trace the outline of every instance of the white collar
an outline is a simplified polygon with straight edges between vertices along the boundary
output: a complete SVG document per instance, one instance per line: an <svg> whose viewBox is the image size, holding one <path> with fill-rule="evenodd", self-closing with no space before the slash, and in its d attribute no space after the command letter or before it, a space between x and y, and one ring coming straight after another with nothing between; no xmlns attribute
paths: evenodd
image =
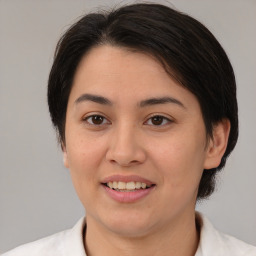
<svg viewBox="0 0 256 256"><path fill-rule="evenodd" d="M256 256L256 247L247 244L233 237L223 234L215 229L209 220L205 216L198 212L196 212L196 220L198 225L200 229L200 239L197 251L195 256L214 256L212 255L221 256ZM83 240L83 232L86 225L85 217L82 217L77 223L67 234L65 247L66 255L69 256L73 255L86 256Z"/></svg>

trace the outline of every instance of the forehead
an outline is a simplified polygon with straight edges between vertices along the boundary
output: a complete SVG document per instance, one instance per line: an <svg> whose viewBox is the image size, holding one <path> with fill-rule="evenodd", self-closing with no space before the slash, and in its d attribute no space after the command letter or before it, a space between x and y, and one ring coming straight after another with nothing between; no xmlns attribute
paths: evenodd
<svg viewBox="0 0 256 256"><path fill-rule="evenodd" d="M124 99L138 101L143 98L162 97L167 96L175 97L181 101L183 100L188 102L192 100L194 103L198 104L196 97L186 89L179 84L168 74L160 63L152 57L143 53L131 51L124 48L106 45L93 48L83 57L78 67L75 75L70 97L72 100L80 94L84 93L88 93L106 96L108 98L119 101L124 101Z"/></svg>
<svg viewBox="0 0 256 256"><path fill-rule="evenodd" d="M85 71L87 77L94 78L92 77L96 72L98 77L93 77L96 79L103 78L107 80L110 78L122 78L126 76L131 79L134 78L134 74L137 78L138 83L140 78L144 74L150 75L159 78L159 74L163 80L163 78L169 78L169 76L159 62L151 56L145 54L140 52L135 51L122 47L115 47L107 45L102 46L94 47L83 57L79 65L75 75L75 80L82 79L82 76L85 76Z"/></svg>

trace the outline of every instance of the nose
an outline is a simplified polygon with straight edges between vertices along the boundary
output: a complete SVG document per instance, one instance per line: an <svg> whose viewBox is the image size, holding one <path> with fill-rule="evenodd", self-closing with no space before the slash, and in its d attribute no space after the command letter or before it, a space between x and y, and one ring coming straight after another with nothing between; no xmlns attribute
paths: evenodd
<svg viewBox="0 0 256 256"><path fill-rule="evenodd" d="M111 136L108 150L106 154L106 159L112 163L114 163L124 167L127 167L143 163L146 158L146 154L142 144L141 138L139 138L138 130L136 132L136 128L127 126L128 125L124 125L114 130Z"/></svg>

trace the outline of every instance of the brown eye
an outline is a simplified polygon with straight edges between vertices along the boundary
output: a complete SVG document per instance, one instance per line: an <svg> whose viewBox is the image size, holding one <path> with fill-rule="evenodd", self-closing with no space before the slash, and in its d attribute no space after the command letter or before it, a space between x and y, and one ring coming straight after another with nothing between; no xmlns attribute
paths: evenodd
<svg viewBox="0 0 256 256"><path fill-rule="evenodd" d="M153 125L161 125L164 119L162 116L154 116L153 118L152 116L152 121L151 121Z"/></svg>
<svg viewBox="0 0 256 256"><path fill-rule="evenodd" d="M94 125L99 125L106 124L107 122L106 118L100 115L94 115L90 116L85 119L89 124Z"/></svg>
<svg viewBox="0 0 256 256"><path fill-rule="evenodd" d="M146 122L148 125L155 126L162 126L172 122L171 120L163 116L159 115L156 115L148 119L148 121Z"/></svg>

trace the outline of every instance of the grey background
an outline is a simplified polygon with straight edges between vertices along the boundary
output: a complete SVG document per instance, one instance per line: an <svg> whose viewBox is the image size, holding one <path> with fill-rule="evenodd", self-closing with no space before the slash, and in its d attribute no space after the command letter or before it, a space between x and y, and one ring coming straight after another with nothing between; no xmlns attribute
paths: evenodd
<svg viewBox="0 0 256 256"><path fill-rule="evenodd" d="M46 91L47 77L51 66L54 49L58 38L77 18L86 12L97 9L97 5L105 8L121 1L69 0L44 0L39 1L27 0L0 0L0 208L0 253L22 244L46 236L70 227L84 214L84 210L77 198L71 183L69 173L63 166L61 152L57 144L54 132L51 125L46 102ZM240 136L238 144L229 160L225 169L219 177L218 190L209 200L202 203L197 208L208 216L218 229L237 237L249 243L256 245L256 204L255 200L256 192L256 117L255 113L256 105L256 74L256 25L256 0L228 0L224 1L208 0L172 0L171 2L176 8L193 16L205 24L219 40L228 54L233 65L237 78L240 121ZM157 1L163 3L168 1Z"/></svg>

